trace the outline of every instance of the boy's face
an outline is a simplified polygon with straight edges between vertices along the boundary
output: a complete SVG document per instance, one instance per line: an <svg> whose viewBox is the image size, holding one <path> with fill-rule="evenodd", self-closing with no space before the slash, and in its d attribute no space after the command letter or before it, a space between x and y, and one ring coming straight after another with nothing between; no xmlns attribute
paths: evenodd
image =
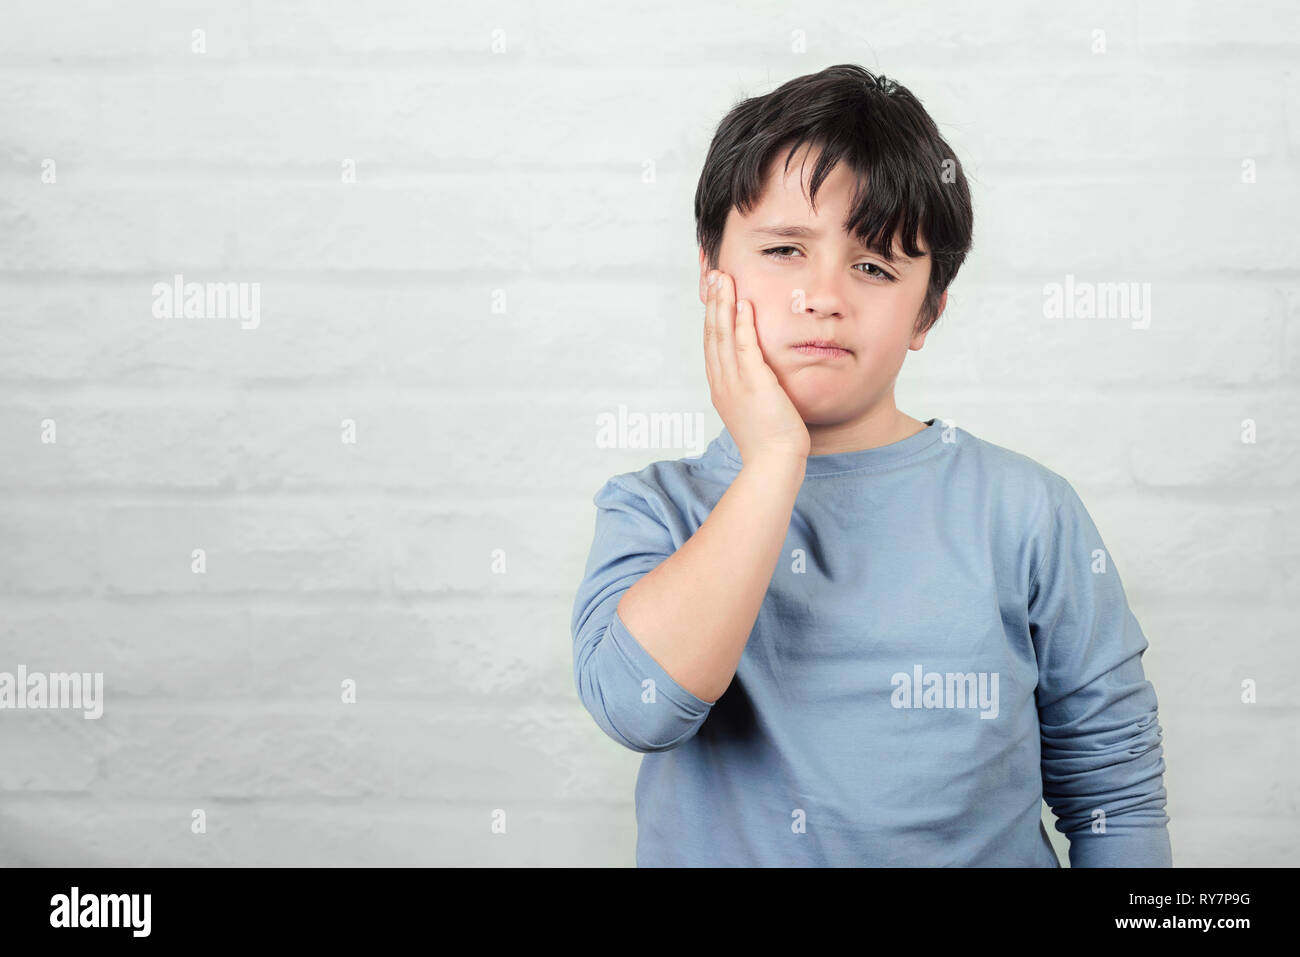
<svg viewBox="0 0 1300 957"><path fill-rule="evenodd" d="M851 423L871 414L883 402L893 409L893 385L908 350L920 350L926 335L913 333L926 293L930 270L929 255L906 261L895 237L893 264L864 248L842 228L850 213L854 179L842 163L832 170L818 190L818 210L812 210L804 194L818 155L806 148L791 161L789 172L783 170L784 153L779 153L767 172L767 183L760 202L747 217L733 207L726 222L717 267L734 279L737 300L748 300L754 308L756 332L763 355L808 426L830 426ZM808 340L833 340L849 354L819 354L794 348ZM700 250L700 299L707 304L707 261ZM783 236L766 231L774 227L799 227L808 233ZM939 303L940 311L946 303L946 291Z"/></svg>

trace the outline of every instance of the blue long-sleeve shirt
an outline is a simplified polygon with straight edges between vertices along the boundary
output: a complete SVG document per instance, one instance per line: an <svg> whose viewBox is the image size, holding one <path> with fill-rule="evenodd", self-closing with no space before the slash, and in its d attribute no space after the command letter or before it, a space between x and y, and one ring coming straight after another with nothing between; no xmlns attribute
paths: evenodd
<svg viewBox="0 0 1300 957"><path fill-rule="evenodd" d="M574 673L580 699L600 727L619 744L644 754L636 783L637 866L1060 866L1040 817L1044 797L1069 841L1071 866L1171 866L1157 698L1140 665L1147 641L1127 603L1120 576L1081 500L1067 481L1039 463L933 418L920 433L883 447L809 457L778 563L730 687L712 704L686 690L646 651L615 610L624 592L682 545L703 523L741 468L740 452L725 427L700 456L658 462L612 478L597 492L594 542L573 609Z"/></svg>

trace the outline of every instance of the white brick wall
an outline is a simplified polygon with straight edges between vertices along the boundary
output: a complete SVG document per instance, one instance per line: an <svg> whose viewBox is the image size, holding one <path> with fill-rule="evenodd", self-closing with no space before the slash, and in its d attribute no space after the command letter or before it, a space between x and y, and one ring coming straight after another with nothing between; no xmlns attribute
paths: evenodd
<svg viewBox="0 0 1300 957"><path fill-rule="evenodd" d="M1106 539L1152 647L1144 662L1160 697L1175 865L1287 865L1300 853L1296 633L1300 323L1296 214L1300 206L1300 19L1291 3L1100 3L1048 13L1038 3L890 5L848 17L845 3L603 3L169 2L117 4L44 0L5 10L0 62L0 670L103 671L106 701L98 722L67 711L0 712L0 864L632 864L636 756L603 737L573 690L569 614L590 542L594 491L612 474L691 451L597 449L595 414L616 409L705 412L710 437L719 429L702 370L691 198L713 127L735 100L836 62L862 62L918 93L966 165L976 204L976 246L924 351L909 356L897 389L900 407L919 419L938 415L1058 470L1077 487ZM1082 281L1151 283L1152 321L1044 319L1041 287L1070 273ZM151 287L179 272L188 280L261 283L261 320L154 318ZM1245 678L1258 681L1258 704L1239 702ZM358 682L357 704L339 702L344 678ZM339 441L343 418L357 421L357 444ZM206 810L208 833L191 834L192 809ZM194 548L207 550L207 574L191 573ZM1246 418L1258 422L1257 445L1239 439ZM507 811L507 834L490 832L494 809ZM57 422L57 443L41 443L45 419Z"/></svg>

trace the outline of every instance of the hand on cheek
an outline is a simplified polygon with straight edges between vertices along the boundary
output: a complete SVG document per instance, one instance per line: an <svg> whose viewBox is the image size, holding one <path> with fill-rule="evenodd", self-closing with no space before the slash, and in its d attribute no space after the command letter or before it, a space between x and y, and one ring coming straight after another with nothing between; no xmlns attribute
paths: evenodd
<svg viewBox="0 0 1300 957"><path fill-rule="evenodd" d="M765 358L757 339L752 304L743 298L736 300L732 278L724 273L716 273L718 282L711 284L705 316L704 345L706 368L713 403L747 464L765 456L807 458L811 439L801 416Z"/></svg>

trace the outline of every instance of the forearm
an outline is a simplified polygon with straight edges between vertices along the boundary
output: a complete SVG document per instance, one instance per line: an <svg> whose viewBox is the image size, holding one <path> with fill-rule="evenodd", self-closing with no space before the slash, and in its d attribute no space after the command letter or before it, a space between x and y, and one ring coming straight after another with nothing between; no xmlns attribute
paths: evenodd
<svg viewBox="0 0 1300 957"><path fill-rule="evenodd" d="M704 701L715 702L729 686L769 586L787 533L792 510L805 474L806 458L776 454L745 464L700 528L677 550L625 592L616 610L629 631L675 681Z"/></svg>

